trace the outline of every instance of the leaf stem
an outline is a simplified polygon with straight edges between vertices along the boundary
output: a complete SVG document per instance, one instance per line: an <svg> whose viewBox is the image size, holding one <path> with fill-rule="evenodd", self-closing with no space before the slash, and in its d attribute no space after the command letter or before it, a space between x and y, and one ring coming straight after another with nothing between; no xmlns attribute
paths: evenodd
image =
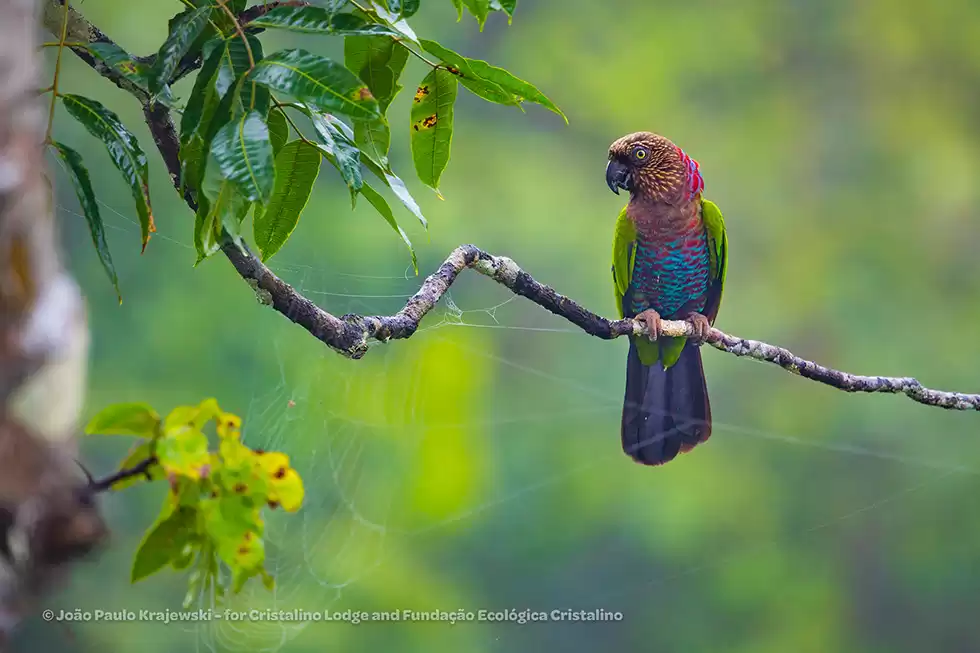
<svg viewBox="0 0 980 653"><path fill-rule="evenodd" d="M252 49L237 17L226 5L227 0L217 0L217 4L225 14L229 17L233 24L237 34L244 44L249 64L249 70L244 74L247 75L255 69L255 61ZM250 110L255 110L256 90L254 81L251 87Z"/></svg>
<svg viewBox="0 0 980 653"><path fill-rule="evenodd" d="M402 38L392 36L392 40L396 43L407 49L409 53L410 53L434 69L440 68L442 64L436 64L404 43Z"/></svg>
<svg viewBox="0 0 980 653"><path fill-rule="evenodd" d="M408 50L412 54L433 68L438 68L440 65L431 61L405 44L400 37L392 36L392 40ZM356 0L350 0L351 4L364 13L368 15L374 14L376 17L378 13L363 6Z"/></svg>
<svg viewBox="0 0 980 653"><path fill-rule="evenodd" d="M66 44L67 30L69 16L70 0L62 0L64 3L63 15L57 54L51 89L52 96L49 111L47 126L45 134L45 142L50 142L53 128L53 124L58 94L58 89L63 51Z"/></svg>
<svg viewBox="0 0 980 653"><path fill-rule="evenodd" d="M293 108L291 105L280 103L277 99L273 98L272 100L275 107L279 109L289 125L300 139L307 144L320 150L321 148L318 144L313 142L306 138L295 123L283 109L288 108Z"/></svg>

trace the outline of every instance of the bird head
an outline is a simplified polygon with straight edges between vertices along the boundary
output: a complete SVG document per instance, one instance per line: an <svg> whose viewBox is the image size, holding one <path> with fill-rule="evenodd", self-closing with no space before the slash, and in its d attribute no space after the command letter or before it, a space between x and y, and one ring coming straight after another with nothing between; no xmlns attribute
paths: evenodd
<svg viewBox="0 0 980 653"><path fill-rule="evenodd" d="M697 162L690 158L677 146L665 137L649 132L636 132L616 140L609 148L606 176L607 185L617 195L620 189L626 190L634 197L670 203L692 198L702 191L703 185Z"/></svg>

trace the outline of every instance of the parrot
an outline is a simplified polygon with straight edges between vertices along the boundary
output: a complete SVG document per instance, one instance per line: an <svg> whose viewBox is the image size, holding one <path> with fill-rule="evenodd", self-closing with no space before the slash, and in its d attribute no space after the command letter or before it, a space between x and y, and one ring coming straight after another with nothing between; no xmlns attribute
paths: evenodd
<svg viewBox="0 0 980 653"><path fill-rule="evenodd" d="M649 336L630 335L620 436L624 452L640 465L661 466L709 439L712 427L711 410L700 350L718 314L728 266L728 241L723 216L718 206L703 197L704 183L698 163L666 137L649 132L637 132L621 137L609 147L605 181L617 196L622 188L630 198L619 214L614 228L612 273L614 290L620 318L632 318L646 325ZM695 334L691 338L661 336L661 320L687 320Z"/></svg>

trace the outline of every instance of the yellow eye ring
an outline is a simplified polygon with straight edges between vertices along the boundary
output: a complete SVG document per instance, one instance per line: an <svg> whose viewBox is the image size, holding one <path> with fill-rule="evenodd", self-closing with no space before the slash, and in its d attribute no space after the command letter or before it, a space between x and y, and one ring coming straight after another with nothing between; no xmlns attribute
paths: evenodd
<svg viewBox="0 0 980 653"><path fill-rule="evenodd" d="M641 160L645 158L647 154L646 150L642 148L638 148L634 153L634 157L638 160Z"/></svg>

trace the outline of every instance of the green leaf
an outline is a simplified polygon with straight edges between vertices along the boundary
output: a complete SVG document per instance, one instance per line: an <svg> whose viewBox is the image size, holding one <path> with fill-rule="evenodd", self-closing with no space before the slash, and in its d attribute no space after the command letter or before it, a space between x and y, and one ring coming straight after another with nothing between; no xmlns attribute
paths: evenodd
<svg viewBox="0 0 980 653"><path fill-rule="evenodd" d="M179 555L186 544L192 541L197 529L197 511L190 508L182 507L154 525L145 535L136 553L131 572L131 582L135 583L157 572Z"/></svg>
<svg viewBox="0 0 980 653"><path fill-rule="evenodd" d="M206 197L198 196L198 206L195 216L194 239L195 247L198 256L195 262L195 266L199 264L204 260L220 250L220 232L221 220L215 220L215 213L212 209L211 202Z"/></svg>
<svg viewBox="0 0 980 653"><path fill-rule="evenodd" d="M210 459L207 436L199 430L187 428L181 431L166 435L157 441L156 455L161 466L168 475L176 475L196 479L206 475Z"/></svg>
<svg viewBox="0 0 980 653"><path fill-rule="evenodd" d="M420 0L386 0L387 7L392 13L405 18L411 17L413 15L420 9Z"/></svg>
<svg viewBox="0 0 980 653"><path fill-rule="evenodd" d="M185 543L175 556L170 559L170 564L174 569L179 571L187 569L195 560L198 553L197 542L191 541Z"/></svg>
<svg viewBox="0 0 980 653"><path fill-rule="evenodd" d="M241 88L245 81L245 77L240 77L235 85L231 86L219 100L215 94L211 95L205 107L205 114L196 136L191 138L188 144L186 156L182 152L182 165L188 170L184 182L196 190L204 191L203 185L208 172L208 167L213 158L210 153L212 143L218 132L232 120L232 108L236 105Z"/></svg>
<svg viewBox="0 0 980 653"><path fill-rule="evenodd" d="M179 16L165 42L158 51L149 79L149 90L155 96L167 85L181 58L186 54L193 43L200 35L207 24L212 8L208 6L204 6Z"/></svg>
<svg viewBox="0 0 980 653"><path fill-rule="evenodd" d="M211 420L219 416L222 412L215 398L208 398L196 405L183 405L173 408L164 420L163 427L164 434L167 435L188 429L200 429Z"/></svg>
<svg viewBox="0 0 980 653"><path fill-rule="evenodd" d="M223 175L212 152L207 158L205 177L201 183L198 212L195 217L195 247L198 253L196 265L217 251L222 244L223 230L227 230L237 243L239 239L240 227L251 205L238 189L237 185Z"/></svg>
<svg viewBox="0 0 980 653"><path fill-rule="evenodd" d="M249 34L245 36L250 47L245 48L245 42L237 34L221 41L208 42L212 47L219 46L222 54L215 84L216 89L221 98L235 84L239 82L239 78L250 70L249 50L255 62L261 60L263 53L261 42L253 35ZM242 83L241 94L241 111L257 110L264 115L268 112L270 104L269 90L253 82ZM237 116L240 112L237 103L232 108L232 115Z"/></svg>
<svg viewBox="0 0 980 653"><path fill-rule="evenodd" d="M261 572L265 556L264 545L260 535L261 526L256 521L255 512L242 502L227 500L209 500L202 502L205 528L215 547L220 558L230 569L234 578L233 590L237 592L248 578Z"/></svg>
<svg viewBox="0 0 980 653"><path fill-rule="evenodd" d="M517 0L490 0L490 9L496 11L502 11L508 15L508 25L512 22L513 15L517 4Z"/></svg>
<svg viewBox="0 0 980 653"><path fill-rule="evenodd" d="M107 66L121 75L141 89L149 93L149 82L150 68L145 64L136 60L133 56L122 49L114 43L102 42L95 42L88 44L87 49ZM170 108L175 108L176 104L171 94L169 87L164 86L157 94L156 101Z"/></svg>
<svg viewBox="0 0 980 653"><path fill-rule="evenodd" d="M283 246L295 228L302 212L307 204L320 169L321 153L317 148L302 140L294 140L284 146L276 157L276 182L270 201L264 210L256 210L253 220L253 235L263 261L267 261Z"/></svg>
<svg viewBox="0 0 980 653"><path fill-rule="evenodd" d="M181 195L186 186L199 192L208 156L207 136L213 121L221 104L221 94L218 93L215 76L224 55L223 41L219 40L205 43L204 50L205 56L203 65L197 77L181 121L181 147L179 152L181 161ZM229 96L227 109L223 109L225 116L229 116L231 103L234 98ZM218 119L223 124L227 120L224 116Z"/></svg>
<svg viewBox="0 0 980 653"><path fill-rule="evenodd" d="M439 180L449 161L453 128L453 109L458 89L457 78L451 73L442 69L433 69L422 81L416 93L411 111L411 145L415 169L421 181L438 192Z"/></svg>
<svg viewBox="0 0 980 653"><path fill-rule="evenodd" d="M354 141L357 147L366 155L386 166L388 165L387 157L390 146L390 127L384 117L373 121L353 120L354 136Z"/></svg>
<svg viewBox="0 0 980 653"><path fill-rule="evenodd" d="M468 10L477 20L481 33L483 29L490 10L490 0L462 0Z"/></svg>
<svg viewBox="0 0 980 653"><path fill-rule="evenodd" d="M122 403L109 406L101 411L91 419L85 429L85 434L124 435L132 435L149 438L154 437L161 422L161 418L149 405L142 403Z"/></svg>
<svg viewBox="0 0 980 653"><path fill-rule="evenodd" d="M399 33L403 38L408 40L413 43L417 44L418 38L416 34L405 19L389 11L381 0L371 0L371 8L376 16L384 23Z"/></svg>
<svg viewBox="0 0 980 653"><path fill-rule="evenodd" d="M416 216L424 228L427 228L427 221L423 215L419 206L413 197L409 192L404 182L397 176L389 172L385 172L384 179L387 184L406 208Z"/></svg>
<svg viewBox="0 0 980 653"><path fill-rule="evenodd" d="M251 111L240 118L222 127L212 142L211 151L223 176L234 183L247 199L265 204L269 201L275 181L275 160L268 127L262 116L257 111Z"/></svg>
<svg viewBox="0 0 980 653"><path fill-rule="evenodd" d="M277 108L273 108L269 113L267 120L268 127L274 155L277 156L288 139L290 129L285 116L283 112Z"/></svg>
<svg viewBox="0 0 980 653"><path fill-rule="evenodd" d="M214 41L209 41L205 46L204 50L206 54L181 118L180 131L182 145L186 144L189 139L201 125L205 115L205 108L208 100L214 98L215 91L212 82L223 57L223 49L217 46Z"/></svg>
<svg viewBox="0 0 980 653"><path fill-rule="evenodd" d="M417 217L423 227L427 229L427 221L414 197L410 194L403 180L394 173L387 164L373 159L369 152L363 152L366 156L362 157L361 161L376 177L392 190L405 207ZM342 122L338 124L347 127Z"/></svg>
<svg viewBox="0 0 980 653"><path fill-rule="evenodd" d="M60 96L68 113L78 121L93 135L104 143L114 164L120 171L131 188L140 222L143 248L144 250L151 234L155 229L149 194L147 160L136 138L124 126L116 115L98 102L82 96L66 94Z"/></svg>
<svg viewBox="0 0 980 653"><path fill-rule="evenodd" d="M525 100L538 104L558 114L567 122L567 118L559 108L533 85L516 77L512 73L481 60L466 58L433 41L423 39L419 42L423 49L459 71L460 83L476 94L491 101L506 104L515 104ZM501 101L495 97L497 91L502 91L507 101Z"/></svg>
<svg viewBox="0 0 980 653"><path fill-rule="evenodd" d="M457 12L457 22L462 21L463 11L463 0L452 0L454 6Z"/></svg>
<svg viewBox="0 0 980 653"><path fill-rule="evenodd" d="M345 65L358 75L379 102L382 117L374 120L354 120L354 141L360 149L386 167L388 153L390 146L390 128L384 116L392 100L402 88L398 83L398 79L407 62L408 50L391 39L382 37L353 36L345 38Z"/></svg>
<svg viewBox="0 0 980 653"><path fill-rule="evenodd" d="M325 8L313 6L279 6L249 23L249 27L278 28L302 33L328 35L373 35L400 36L399 32L385 25L371 22L362 16L348 13L334 14Z"/></svg>
<svg viewBox="0 0 980 653"><path fill-rule="evenodd" d="M397 222L391 209L384 197L366 183L364 183L361 192L368 201L394 230L398 233L408 248L411 255L414 272L418 274L417 258L412 243L407 235Z"/></svg>
<svg viewBox="0 0 980 653"><path fill-rule="evenodd" d="M357 191L361 190L363 181L360 166L360 152L348 134L344 133L347 126L335 117L325 114L310 112L310 116L317 138L347 184L353 196Z"/></svg>
<svg viewBox="0 0 980 653"><path fill-rule="evenodd" d="M112 283L120 303L122 302L117 275L106 240L104 228L98 205L88 172L79 153L65 145L54 141L52 144L60 157L67 166L70 178L87 222L94 246L104 269Z"/></svg>
<svg viewBox="0 0 980 653"><path fill-rule="evenodd" d="M434 41L421 39L420 44L425 51L439 58L444 63L450 67L450 71L457 77L462 85L478 96L495 103L515 106L519 105L520 99L494 82L478 76L471 67L471 61Z"/></svg>
<svg viewBox="0 0 980 653"><path fill-rule="evenodd" d="M356 118L372 119L381 116L378 103L364 83L345 67L331 60L300 49L290 49L273 53L258 63L250 76L250 80L265 85L273 91L287 94L300 101L308 103L324 111L337 112Z"/></svg>
<svg viewBox="0 0 980 653"><path fill-rule="evenodd" d="M472 71L479 76L495 83L505 90L516 95L519 99L523 99L542 106L559 115L568 123L567 117L556 105L533 85L515 76L511 73L501 68L493 66L484 61L473 59L468 59Z"/></svg>
<svg viewBox="0 0 980 653"><path fill-rule="evenodd" d="M344 47L346 67L357 74L378 101L382 115L386 113L388 106L402 88L398 80L406 64L409 53L407 48L386 37L366 36L350 36L345 39Z"/></svg>

